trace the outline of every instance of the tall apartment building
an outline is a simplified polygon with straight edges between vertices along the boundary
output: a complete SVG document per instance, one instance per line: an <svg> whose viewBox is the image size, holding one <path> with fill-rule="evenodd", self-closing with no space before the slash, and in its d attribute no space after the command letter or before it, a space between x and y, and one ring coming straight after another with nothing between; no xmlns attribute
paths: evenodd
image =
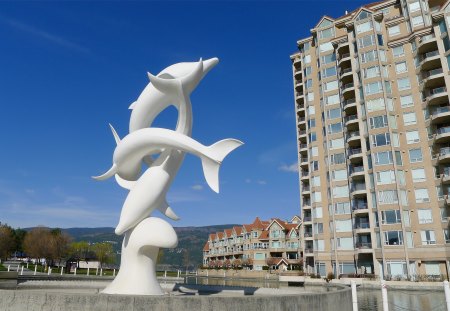
<svg viewBox="0 0 450 311"><path fill-rule="evenodd" d="M311 36L298 41L298 52L291 56L294 81L301 205L303 218L303 237L304 267L306 271L317 273L371 273L382 276L448 275L450 254L449 218L450 194L450 109L448 94L450 55L450 8L449 1L429 0L389 0L366 5L339 18L323 17L311 31Z"/></svg>

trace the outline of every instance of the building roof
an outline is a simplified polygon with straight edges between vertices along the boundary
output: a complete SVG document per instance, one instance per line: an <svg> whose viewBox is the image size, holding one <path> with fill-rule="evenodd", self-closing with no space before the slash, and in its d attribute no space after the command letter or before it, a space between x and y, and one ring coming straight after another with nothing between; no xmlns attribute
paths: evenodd
<svg viewBox="0 0 450 311"><path fill-rule="evenodd" d="M259 240L269 240L269 231L262 231L262 232L259 237Z"/></svg>
<svg viewBox="0 0 450 311"><path fill-rule="evenodd" d="M239 226L234 226L233 229L236 234L237 236L238 234L238 236L242 234L242 231L243 227Z"/></svg>
<svg viewBox="0 0 450 311"><path fill-rule="evenodd" d="M231 237L232 235L232 229L225 229L224 231L225 237Z"/></svg>
<svg viewBox="0 0 450 311"><path fill-rule="evenodd" d="M203 251L209 251L209 243L205 243L204 248L203 246Z"/></svg>
<svg viewBox="0 0 450 311"><path fill-rule="evenodd" d="M217 232L216 237L217 235L218 239L223 239L224 235L224 233L222 232Z"/></svg>
<svg viewBox="0 0 450 311"><path fill-rule="evenodd" d="M212 241L216 239L216 234L212 233L209 235L209 239Z"/></svg>

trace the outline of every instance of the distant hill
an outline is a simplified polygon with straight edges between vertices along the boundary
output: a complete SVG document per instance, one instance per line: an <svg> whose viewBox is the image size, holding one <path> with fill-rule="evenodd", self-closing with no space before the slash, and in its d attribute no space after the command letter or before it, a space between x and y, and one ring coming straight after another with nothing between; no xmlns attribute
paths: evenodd
<svg viewBox="0 0 450 311"><path fill-rule="evenodd" d="M173 249L165 249L161 264L168 265L185 269L185 264L188 260L190 268L194 268L202 264L203 247L208 238L209 234L224 230L239 225L235 224L230 224L226 225L217 225L198 227L176 227L174 228L178 236L179 243L177 248ZM67 233L76 241L87 241L91 243L95 243L107 241L113 243L114 251L120 252L123 237L115 235L113 227L100 227L98 228L71 228L63 229L61 230ZM25 228L27 231L33 228Z"/></svg>

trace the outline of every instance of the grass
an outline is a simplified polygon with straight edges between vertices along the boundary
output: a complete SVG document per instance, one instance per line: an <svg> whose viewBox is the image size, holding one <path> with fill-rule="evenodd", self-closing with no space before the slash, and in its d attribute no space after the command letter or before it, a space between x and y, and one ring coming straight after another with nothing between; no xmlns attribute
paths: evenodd
<svg viewBox="0 0 450 311"><path fill-rule="evenodd" d="M2 265L4 264L0 264L0 271L7 271L7 268Z"/></svg>

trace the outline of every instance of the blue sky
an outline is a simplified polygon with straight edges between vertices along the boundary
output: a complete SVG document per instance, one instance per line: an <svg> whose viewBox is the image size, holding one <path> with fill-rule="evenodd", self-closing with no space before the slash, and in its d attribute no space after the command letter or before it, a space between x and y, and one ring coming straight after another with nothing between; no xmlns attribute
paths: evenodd
<svg viewBox="0 0 450 311"><path fill-rule="evenodd" d="M291 169L297 159L292 75L289 57L296 49L296 40L308 36L310 30L324 14L336 17L344 14L344 8L351 10L361 5L363 1L203 2L86 2L0 2L0 134L0 221L16 227L43 225L55 227L83 227L116 226L126 192L112 181L96 182L89 177L102 173L110 167L115 144L108 127L110 121L122 137L127 133L130 113L128 107L139 95L148 82L146 71L156 73L174 63L218 56L220 62L199 85L192 95L194 122L193 137L206 146L224 138L238 138L246 143L225 159L220 172L221 194L214 194L205 183L199 158L187 157L168 195L168 201L181 219L173 226L197 226L213 224L249 223L257 216L267 219L271 217L287 218L300 213L297 173ZM159 116L155 126L174 128L177 116L172 107Z"/></svg>

